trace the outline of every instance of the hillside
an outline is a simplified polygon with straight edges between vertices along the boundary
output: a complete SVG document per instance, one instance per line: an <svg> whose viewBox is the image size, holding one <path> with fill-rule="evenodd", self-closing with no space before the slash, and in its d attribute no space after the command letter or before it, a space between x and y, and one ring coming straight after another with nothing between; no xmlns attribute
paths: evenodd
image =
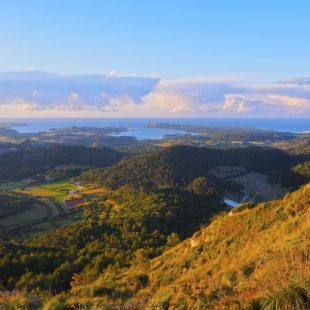
<svg viewBox="0 0 310 310"><path fill-rule="evenodd" d="M184 187L195 178L201 176L208 176L209 170L213 167L222 165L229 166L241 166L253 171L262 172L269 172L290 164L294 159L284 152L274 149L256 147L240 148L233 148L228 150L212 149L184 146L174 146L158 151L150 152L130 158L124 159L116 165L102 170L97 169L85 172L79 179L87 183L95 182L114 189L127 184L134 186L141 186L153 189L158 189L180 187Z"/></svg>
<svg viewBox="0 0 310 310"><path fill-rule="evenodd" d="M308 176L308 163L296 164L296 157L279 150L255 147L224 150L209 149L185 146L177 146L122 159L110 167L84 172L79 179L83 181L82 187L94 182L102 185L102 195L95 197L81 210L79 219L57 228L19 238L3 237L0 243L0 305L5 304L14 309L75 309L234 309L249 310L270 309L308 309L310 268L309 256L310 246L310 183L281 199L258 204L246 203L230 211L223 203L223 191L228 181L210 174L210 169L225 164L227 169L220 172L230 174L236 168L244 167L241 172L255 171L267 175L293 167L298 174ZM39 149L37 154L23 152L23 161L32 169L41 169L60 178L73 172L58 168L69 160L76 165L104 165L120 159L125 155L109 149L98 149L57 146L49 149ZM46 159L56 170L46 166Z"/></svg>
<svg viewBox="0 0 310 310"><path fill-rule="evenodd" d="M80 146L69 146L56 145L48 147L34 148L30 150L25 150L7 153L0 155L0 180L4 180L22 178L32 176L37 173L41 172L58 165L78 165L98 167L104 167L115 164L125 156L124 154L106 147L98 148L92 148Z"/></svg>
<svg viewBox="0 0 310 310"><path fill-rule="evenodd" d="M297 155L303 156L305 158L309 160L310 152L310 135L308 134L303 135L305 136L296 139L287 144L287 151L292 154Z"/></svg>
<svg viewBox="0 0 310 310"><path fill-rule="evenodd" d="M114 270L131 266L138 254L143 254L148 259L160 255L167 246L173 245L189 236L216 214L228 208L221 202L221 198L214 192L197 193L193 192L170 192L154 193L126 186L112 193L108 193L84 209L84 219L80 221L32 238L15 242L9 239L5 242L0 243L0 290L2 285L5 290L19 289L27 291L38 290L45 292L60 293L68 290L75 274L88 279L96 280L100 273L105 269ZM42 247L46 247L46 255L42 251Z"/></svg>
<svg viewBox="0 0 310 310"><path fill-rule="evenodd" d="M166 251L163 255L152 260L138 261L135 266L117 274L106 270L98 280L90 285L85 285L81 280L73 282L70 303L80 301L89 302L94 305L115 304L126 306L130 309L183 309L266 309L307 310L310 305L310 209L310 183L296 192L286 195L283 199L255 205L248 204L216 217L211 224L198 232L192 237ZM130 305L135 305L141 308L130 308Z"/></svg>

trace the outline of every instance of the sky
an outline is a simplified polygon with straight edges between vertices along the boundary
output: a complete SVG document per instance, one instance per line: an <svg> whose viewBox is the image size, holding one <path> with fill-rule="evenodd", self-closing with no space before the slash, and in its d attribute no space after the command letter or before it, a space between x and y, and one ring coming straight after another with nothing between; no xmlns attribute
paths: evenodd
<svg viewBox="0 0 310 310"><path fill-rule="evenodd" d="M310 68L310 1L306 0L190 0L112 0L12 0L0 2L0 116L6 117L33 116L59 116L148 117L152 116L185 117L310 117Z"/></svg>

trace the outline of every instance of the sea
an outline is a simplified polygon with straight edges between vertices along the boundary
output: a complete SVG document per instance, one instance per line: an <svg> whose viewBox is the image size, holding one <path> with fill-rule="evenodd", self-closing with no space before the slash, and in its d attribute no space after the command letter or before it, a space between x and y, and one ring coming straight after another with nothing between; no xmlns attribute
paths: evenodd
<svg viewBox="0 0 310 310"><path fill-rule="evenodd" d="M310 119L230 119L186 118L99 118L14 118L0 118L0 123L4 122L17 123L21 125L10 127L21 133L36 133L53 129L76 126L77 127L125 127L129 129L118 134L120 136L132 136L138 139L160 139L167 135L177 135L187 133L180 130L175 130L156 128L148 128L146 124L153 123L164 123L184 125L214 126L223 127L235 127L252 128L272 130L284 132L301 133L310 133Z"/></svg>

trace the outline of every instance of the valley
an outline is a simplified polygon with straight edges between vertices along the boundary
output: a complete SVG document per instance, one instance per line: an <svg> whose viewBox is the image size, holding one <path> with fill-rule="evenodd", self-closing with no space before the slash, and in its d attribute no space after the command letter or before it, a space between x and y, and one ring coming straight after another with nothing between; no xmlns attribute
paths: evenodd
<svg viewBox="0 0 310 310"><path fill-rule="evenodd" d="M310 310L310 39L310 0L272 1L268 0L198 1L159 0L153 1L65 0L8 0L0 4L0 310Z"/></svg>
<svg viewBox="0 0 310 310"><path fill-rule="evenodd" d="M291 268L283 270L277 267L277 273L285 272L297 277L302 289L308 285L305 278L308 274L307 248L310 240L308 215L309 201L309 142L305 136L298 138L286 137L273 146L273 142L262 146L244 145L233 143L219 146L209 144L196 146L191 143L182 144L180 136L154 141L132 141L129 149L127 144L122 147L75 145L64 143L17 144L14 150L0 154L0 255L0 304L11 305L22 303L28 309L54 309L58 303L65 309L75 309L81 305L87 309L137 309L157 309L212 309L224 307L232 308L237 301L244 310L257 304L262 310L265 300L273 291L267 290L271 280L265 275L276 259L298 264L305 254L304 275ZM291 284L279 275L285 287ZM266 288L255 285L258 278ZM74 128L74 132L82 133L83 129ZM97 136L94 129L92 139ZM297 290L301 287L294 283Z"/></svg>

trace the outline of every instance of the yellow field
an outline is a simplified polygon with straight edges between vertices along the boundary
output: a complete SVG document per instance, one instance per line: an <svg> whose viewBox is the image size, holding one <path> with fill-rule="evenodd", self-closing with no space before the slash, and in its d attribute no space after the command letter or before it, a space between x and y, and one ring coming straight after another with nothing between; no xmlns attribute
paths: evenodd
<svg viewBox="0 0 310 310"><path fill-rule="evenodd" d="M35 186L29 186L25 187L22 189L15 190L31 196L39 198L52 198L61 203L73 188L74 190L76 186L70 183L66 182L53 182Z"/></svg>
<svg viewBox="0 0 310 310"><path fill-rule="evenodd" d="M46 189L39 187L32 187L34 188L29 188L22 190L16 190L18 191L27 194L31 196L42 197L54 197L58 194L54 192L54 191Z"/></svg>
<svg viewBox="0 0 310 310"><path fill-rule="evenodd" d="M87 188L87 190L83 190L82 193L86 195L94 195L107 193L111 192L111 191L105 188L99 187L101 188L92 189L88 190Z"/></svg>

